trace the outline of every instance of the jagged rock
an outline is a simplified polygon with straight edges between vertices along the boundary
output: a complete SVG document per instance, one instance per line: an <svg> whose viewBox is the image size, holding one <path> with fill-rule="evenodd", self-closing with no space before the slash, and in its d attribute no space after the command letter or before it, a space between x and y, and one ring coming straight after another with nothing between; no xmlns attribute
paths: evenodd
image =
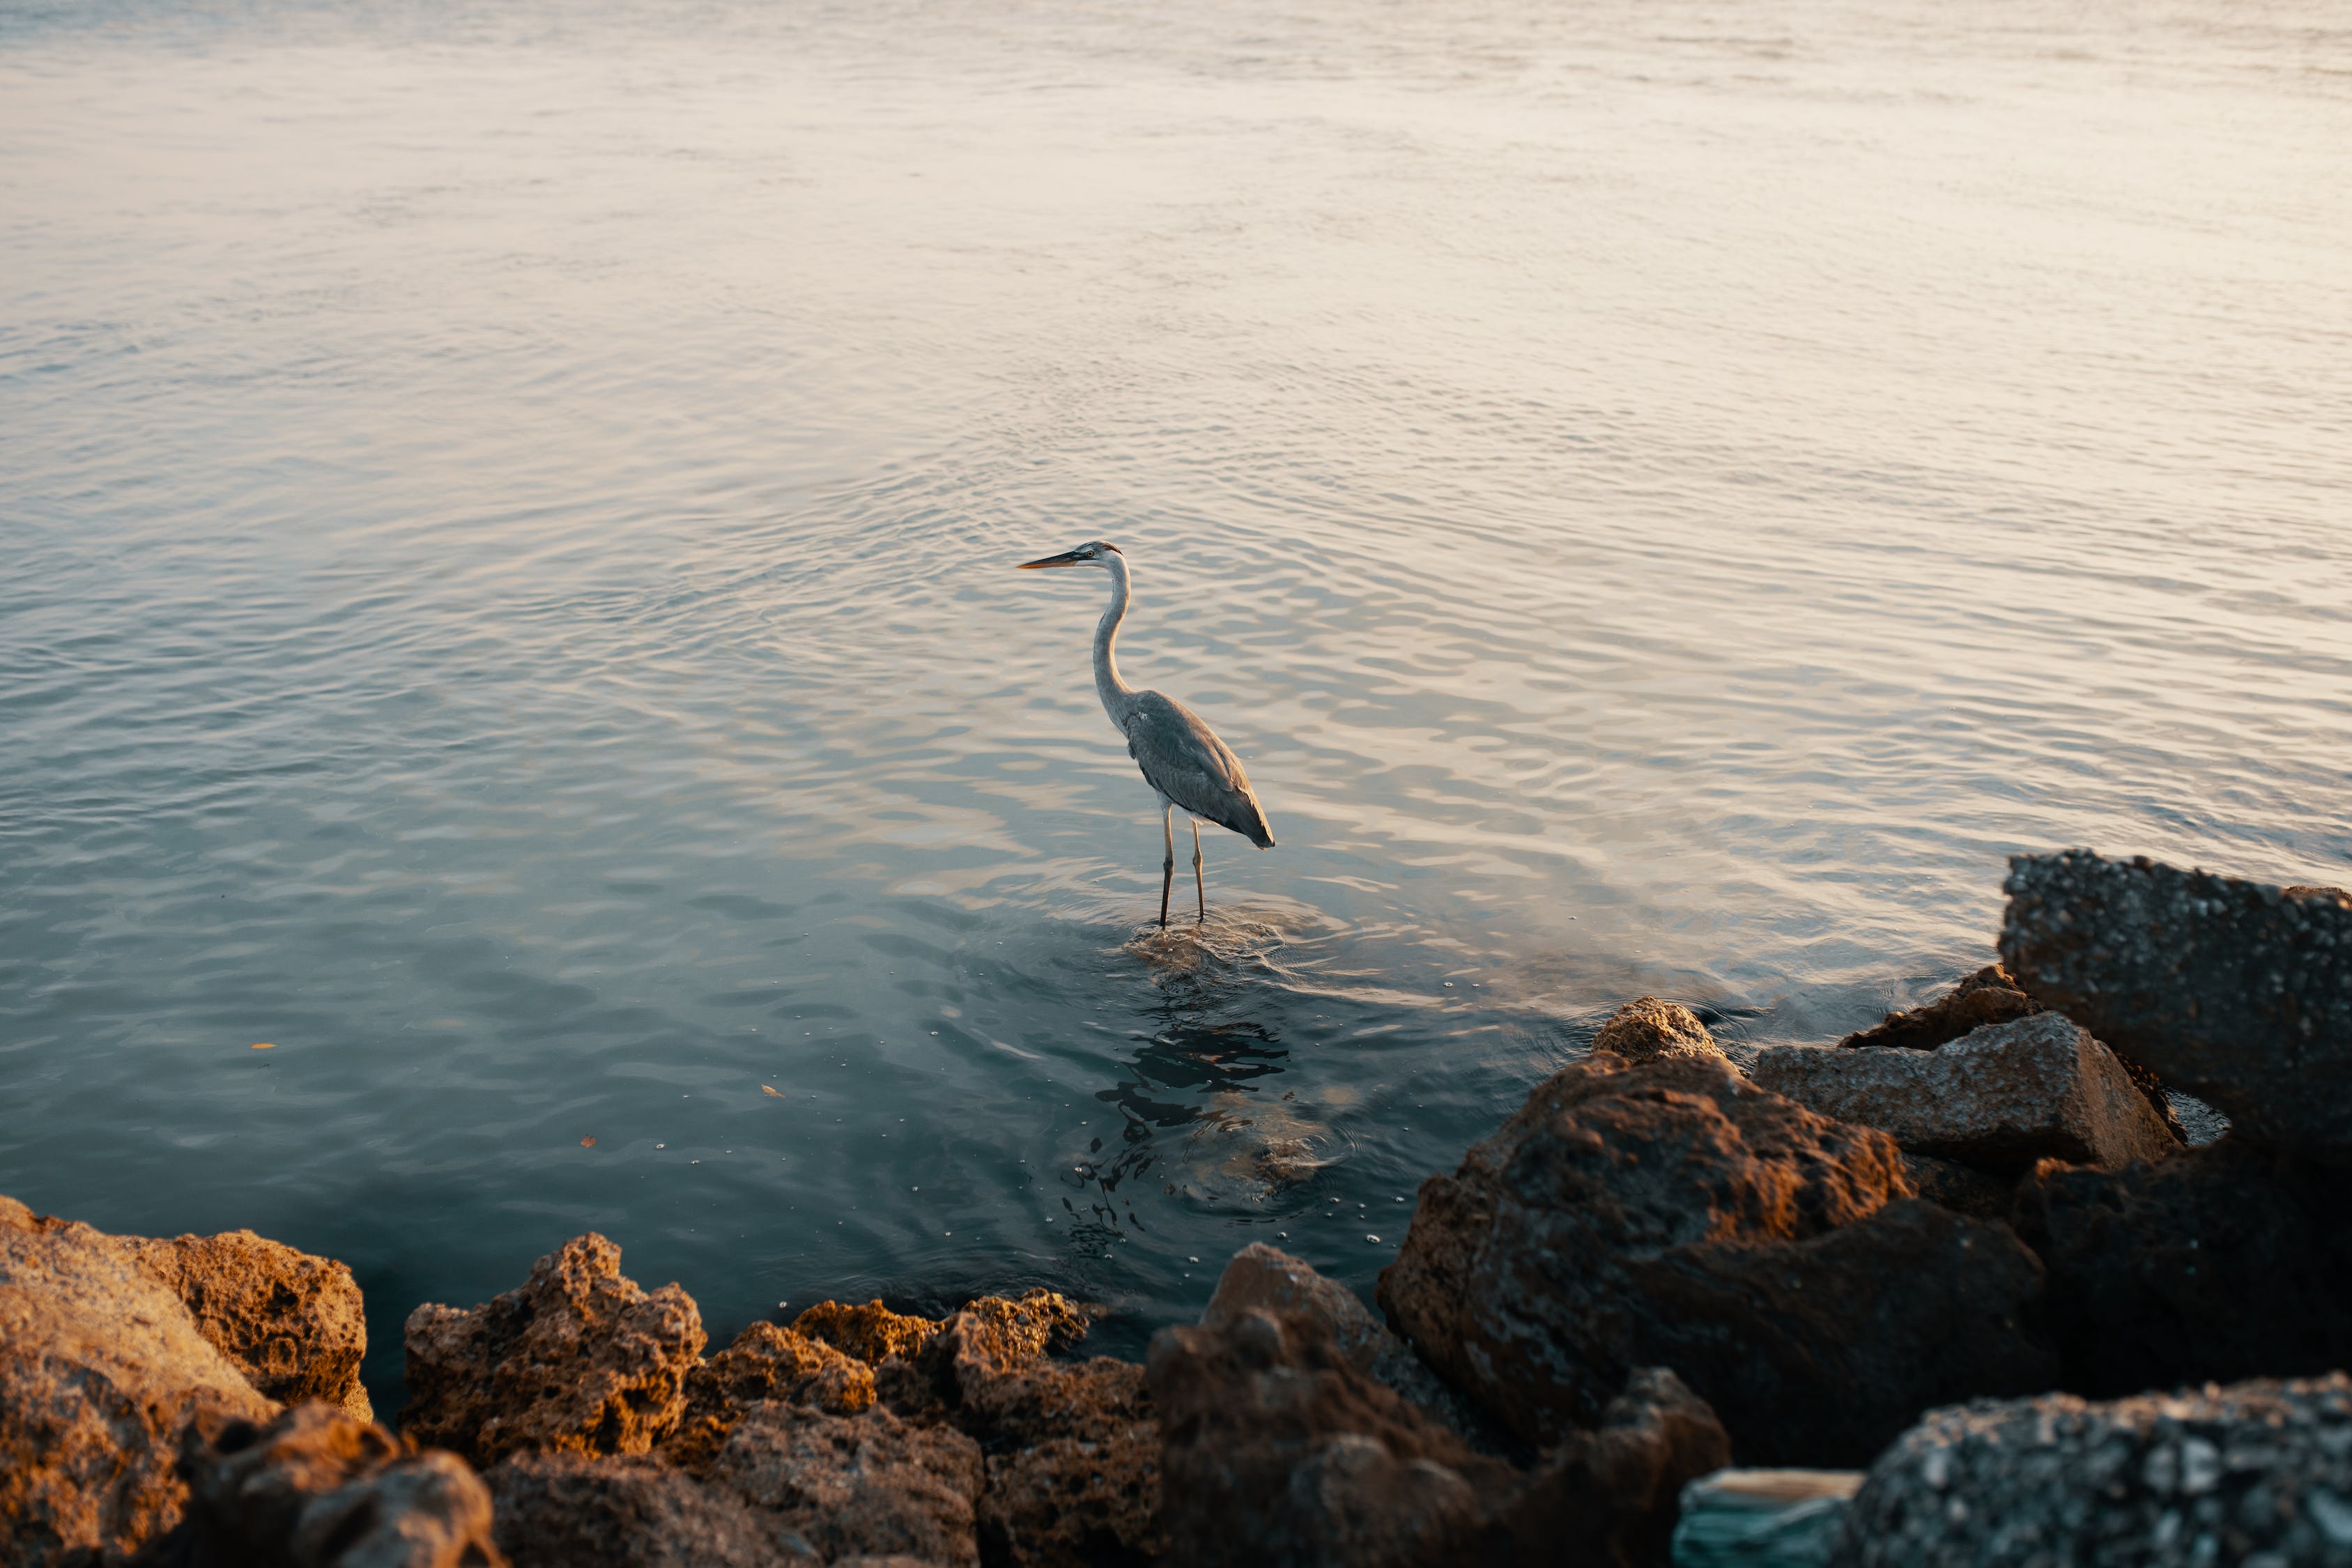
<svg viewBox="0 0 2352 1568"><path fill-rule="evenodd" d="M1444 1385L1398 1336L1379 1321L1353 1291L1322 1276L1304 1260L1261 1243L1253 1243L1233 1255L1200 1321L1204 1328L1223 1328L1253 1309L1303 1312L1320 1321L1330 1332L1334 1346L1361 1372L1421 1406L1484 1452L1502 1447L1487 1421L1470 1405Z"/></svg>
<svg viewBox="0 0 2352 1568"><path fill-rule="evenodd" d="M486 1479L496 1500L496 1540L515 1568L814 1568L824 1561L808 1543L792 1535L727 1488L701 1485L691 1476L654 1458L589 1458L574 1454L514 1454L490 1471Z"/></svg>
<svg viewBox="0 0 2352 1568"><path fill-rule="evenodd" d="M11 1568L43 1568L131 1552L179 1521L187 1494L176 1469L178 1433L200 1411L266 1422L277 1410L200 1331L188 1310L120 1240L84 1225L35 1215L15 1199L0 1197L0 1535Z"/></svg>
<svg viewBox="0 0 2352 1568"><path fill-rule="evenodd" d="M1990 1220L2006 1220L2010 1216L2015 1185L2014 1178L1998 1177L1961 1163L1935 1156L1905 1152L1902 1164L1914 1189L1920 1197L1959 1214Z"/></svg>
<svg viewBox="0 0 2352 1568"><path fill-rule="evenodd" d="M2352 1560L2352 1382L2340 1373L2311 1382L2257 1382L2095 1404L2063 1394L2012 1402L1985 1402L1934 1412L1879 1458L1850 1508L1835 1561L1842 1568L1932 1568L1993 1563L2074 1563L2089 1568L2158 1563L2338 1563Z"/></svg>
<svg viewBox="0 0 2352 1568"><path fill-rule="evenodd" d="M2049 1270L2048 1315L2062 1361L2061 1386L2092 1396L2118 1396L2157 1387L2257 1375L2315 1373L2352 1364L2352 1239L2343 1225L2340 1173L2248 1148L2235 1136L2158 1162L2104 1171L2046 1164L2018 1184L2014 1223Z"/></svg>
<svg viewBox="0 0 2352 1568"><path fill-rule="evenodd" d="M313 1399L335 1405L360 1422L373 1420L359 1373L366 1350L364 1301L348 1267L240 1230L209 1237L184 1235L171 1239L121 1238L142 1263L184 1302L202 1333L267 1397L289 1404Z"/></svg>
<svg viewBox="0 0 2352 1568"><path fill-rule="evenodd" d="M2247 1141L2337 1163L2352 1160L2352 899L2329 889L2297 891L2158 865L2143 858L2124 863L2074 850L2062 855L2012 858L2000 952L2027 992L2145 1063L2161 1078L2218 1106Z"/></svg>
<svg viewBox="0 0 2352 1568"><path fill-rule="evenodd" d="M1166 1545L1160 1521L1161 1437L1140 1366L1104 1357L1075 1364L1040 1363L990 1381L970 1380L954 1419L984 1450L986 1484L976 1505L979 1537L986 1559L1032 1568L1077 1568L1155 1561Z"/></svg>
<svg viewBox="0 0 2352 1568"><path fill-rule="evenodd" d="M720 1447L743 1412L770 1399L809 1405L835 1415L856 1415L875 1405L876 1387L873 1369L826 1343L763 1321L748 1326L728 1349L695 1366L686 1376L686 1410L675 1433L662 1444L662 1452L674 1462L699 1474Z"/></svg>
<svg viewBox="0 0 2352 1568"><path fill-rule="evenodd" d="M920 1353L938 1361L947 1381L960 1393L982 1382L1028 1367L1050 1352L1079 1342L1090 1328L1086 1315L1058 1293L1036 1288L1016 1300L993 1296L975 1299L946 1321Z"/></svg>
<svg viewBox="0 0 2352 1568"><path fill-rule="evenodd" d="M1646 995L1621 1006L1601 1027L1591 1045L1593 1051L1609 1051L1634 1063L1682 1057L1721 1058L1722 1053L1707 1028L1687 1007Z"/></svg>
<svg viewBox="0 0 2352 1568"><path fill-rule="evenodd" d="M374 1424L357 1420L323 1403L294 1406L267 1424L201 1415L183 1434L181 1469L191 1484L187 1515L178 1530L141 1554L136 1568L506 1568L491 1537L492 1509L489 1492L462 1460L445 1451L425 1451Z"/></svg>
<svg viewBox="0 0 2352 1568"><path fill-rule="evenodd" d="M1495 1512L1518 1488L1510 1467L1476 1453L1407 1401L1368 1378L1338 1351L1322 1322L1308 1314L1253 1309L1218 1328L1165 1329L1153 1341L1148 1367L1150 1391L1161 1415L1169 1568L1283 1564L1307 1568L1405 1568L1475 1561L1496 1562Z"/></svg>
<svg viewBox="0 0 2352 1568"><path fill-rule="evenodd" d="M1880 1025L1847 1036L1838 1042L1840 1048L1875 1047L1933 1050L1989 1025L2009 1023L2041 1012L2042 1006L2021 990L2008 971L1996 963L1964 978L1949 992L1927 1005L1889 1015Z"/></svg>
<svg viewBox="0 0 2352 1568"><path fill-rule="evenodd" d="M1721 1469L1731 1462L1730 1440L1714 1410L1665 1368L1636 1368L1593 1432L1575 1432L1541 1459L1527 1484L1502 1514L1502 1528L1517 1559L1529 1563L1570 1563L1601 1568L1642 1568L1666 1563L1683 1489L1695 1479Z"/></svg>
<svg viewBox="0 0 2352 1568"><path fill-rule="evenodd" d="M1632 1068L1601 1055L1555 1074L1451 1176L1432 1177L1398 1260L1380 1277L1379 1302L1433 1368L1537 1447L1593 1424L1636 1366L1669 1366L1717 1410L1744 1463L1839 1464L1866 1458L1927 1406L1971 1394L2046 1388L2055 1361L2028 1335L2022 1314L2042 1288L2040 1266L2006 1227L1910 1201L1897 1151L1885 1133L1832 1121L1748 1082L1725 1063L1689 1058Z"/></svg>
<svg viewBox="0 0 2352 1568"><path fill-rule="evenodd" d="M592 1232L537 1261L526 1285L467 1311L428 1303L412 1312L405 1326L407 1406L402 1414L403 1430L424 1443L446 1447L482 1465L518 1451L641 1455L676 1427L685 1409L684 1384L707 1342L696 1304L675 1282L648 1294L619 1273L620 1248Z"/></svg>
<svg viewBox="0 0 2352 1568"><path fill-rule="evenodd" d="M889 1311L877 1298L860 1307L827 1300L803 1310L791 1326L797 1332L830 1344L848 1355L877 1368L890 1357L911 1357L945 1326L940 1321Z"/></svg>
<svg viewBox="0 0 2352 1568"><path fill-rule="evenodd" d="M744 1415L711 1464L710 1479L781 1518L784 1528L806 1542L828 1563L860 1553L912 1555L948 1568L974 1568L978 1562L973 1517L982 1479L982 1453L973 1439L950 1427L924 1428L908 1425L879 1405L856 1417L844 1417L772 1401Z"/></svg>
<svg viewBox="0 0 2352 1568"><path fill-rule="evenodd" d="M1755 1082L1829 1117L1886 1131L1906 1152L1941 1156L1998 1173L2015 1173L2043 1157L2105 1166L2163 1157L2179 1145L2108 1049L2065 1016L2045 1012L1980 1028L1934 1050L1843 1050L1798 1046L1770 1047L1759 1052L1748 1073Z"/></svg>

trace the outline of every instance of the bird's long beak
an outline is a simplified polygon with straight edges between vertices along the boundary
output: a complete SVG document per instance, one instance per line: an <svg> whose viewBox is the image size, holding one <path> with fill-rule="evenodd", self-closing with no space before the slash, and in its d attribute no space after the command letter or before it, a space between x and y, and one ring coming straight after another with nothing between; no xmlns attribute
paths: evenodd
<svg viewBox="0 0 2352 1568"><path fill-rule="evenodd" d="M1025 570L1072 567L1081 563L1081 558L1074 552L1067 552L1063 553L1022 563L1018 569Z"/></svg>

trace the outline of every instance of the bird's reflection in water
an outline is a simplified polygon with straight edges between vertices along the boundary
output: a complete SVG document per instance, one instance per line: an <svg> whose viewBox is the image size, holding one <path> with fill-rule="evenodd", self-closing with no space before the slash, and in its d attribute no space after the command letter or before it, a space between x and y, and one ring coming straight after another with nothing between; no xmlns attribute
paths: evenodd
<svg viewBox="0 0 2352 1568"><path fill-rule="evenodd" d="M1279 952L1291 933L1279 915L1234 910L1189 931L1148 928L1126 946L1150 964L1155 994L1122 1076L1096 1098L1118 1110L1124 1124L1116 1149L1100 1140L1065 1174L1066 1204L1080 1221L1072 1239L1082 1251L1097 1254L1129 1234L1149 1234L1149 1220L1137 1207L1138 1196L1159 1196L1224 1212L1271 1212L1293 1191L1344 1159L1349 1145L1291 1090L1266 1082L1291 1065L1281 1027L1287 994Z"/></svg>

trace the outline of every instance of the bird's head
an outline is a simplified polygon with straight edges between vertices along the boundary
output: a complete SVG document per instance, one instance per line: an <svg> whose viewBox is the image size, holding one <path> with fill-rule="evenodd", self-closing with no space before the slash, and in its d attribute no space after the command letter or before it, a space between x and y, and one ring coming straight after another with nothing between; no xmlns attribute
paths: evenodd
<svg viewBox="0 0 2352 1568"><path fill-rule="evenodd" d="M1019 569L1025 570L1089 566L1110 567L1112 558L1122 554L1118 546L1101 542L1091 542L1062 553L1022 563Z"/></svg>

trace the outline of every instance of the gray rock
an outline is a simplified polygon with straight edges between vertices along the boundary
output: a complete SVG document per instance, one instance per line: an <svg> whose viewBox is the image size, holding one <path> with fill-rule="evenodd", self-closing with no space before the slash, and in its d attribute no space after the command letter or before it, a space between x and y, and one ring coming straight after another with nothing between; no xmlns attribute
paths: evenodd
<svg viewBox="0 0 2352 1568"><path fill-rule="evenodd" d="M2011 1402L1984 1402L1934 1412L1880 1457L1850 1509L1834 1562L1842 1568L1967 1568L1990 1563L2108 1565L2178 1563L2352 1564L2352 1382L2340 1373L2307 1382L2261 1381L2096 1404L2062 1394Z"/></svg>
<svg viewBox="0 0 2352 1568"><path fill-rule="evenodd" d="M1864 1478L1860 1471L1784 1469L1726 1469L1693 1480L1684 1489L1672 1543L1673 1568L1825 1568L1840 1537L1845 1513Z"/></svg>
<svg viewBox="0 0 2352 1568"><path fill-rule="evenodd" d="M1645 995L1621 1006L1599 1029L1591 1046L1593 1051L1607 1051L1636 1063L1677 1057L1722 1058L1723 1052L1703 1023L1685 1006Z"/></svg>
<svg viewBox="0 0 2352 1568"><path fill-rule="evenodd" d="M2014 1174L2043 1157L2107 1166L2168 1155L2179 1146L2119 1061L2087 1032L2063 1016L2045 1012L1984 1026L1932 1051L1776 1047L1761 1050L1748 1075L1758 1083L1832 1118L1886 1131L1906 1152L1954 1159L1988 1170Z"/></svg>
<svg viewBox="0 0 2352 1568"><path fill-rule="evenodd" d="M42 1568L98 1554L125 1554L179 1522L188 1493L176 1470L179 1433L201 1411L265 1422L278 1411L201 1332L182 1300L142 1265L133 1249L86 1225L35 1215L21 1203L0 1196L0 1542L11 1568Z"/></svg>
<svg viewBox="0 0 2352 1568"><path fill-rule="evenodd" d="M1304 1260L1259 1242L1238 1251L1229 1262L1200 1321L1204 1328L1224 1328L1253 1309L1304 1312L1320 1321L1330 1332L1335 1348L1363 1373L1420 1406L1483 1452L1498 1452L1509 1447L1508 1439L1470 1405L1445 1386L1401 1338L1378 1321L1353 1291L1324 1277Z"/></svg>
<svg viewBox="0 0 2352 1568"><path fill-rule="evenodd" d="M2352 1160L2352 897L2326 888L2294 890L2162 866L2142 858L2126 862L2074 852L2012 858L2000 952L2028 994L2074 1018L2172 1083L2213 1104L2248 1141L2339 1163Z"/></svg>

